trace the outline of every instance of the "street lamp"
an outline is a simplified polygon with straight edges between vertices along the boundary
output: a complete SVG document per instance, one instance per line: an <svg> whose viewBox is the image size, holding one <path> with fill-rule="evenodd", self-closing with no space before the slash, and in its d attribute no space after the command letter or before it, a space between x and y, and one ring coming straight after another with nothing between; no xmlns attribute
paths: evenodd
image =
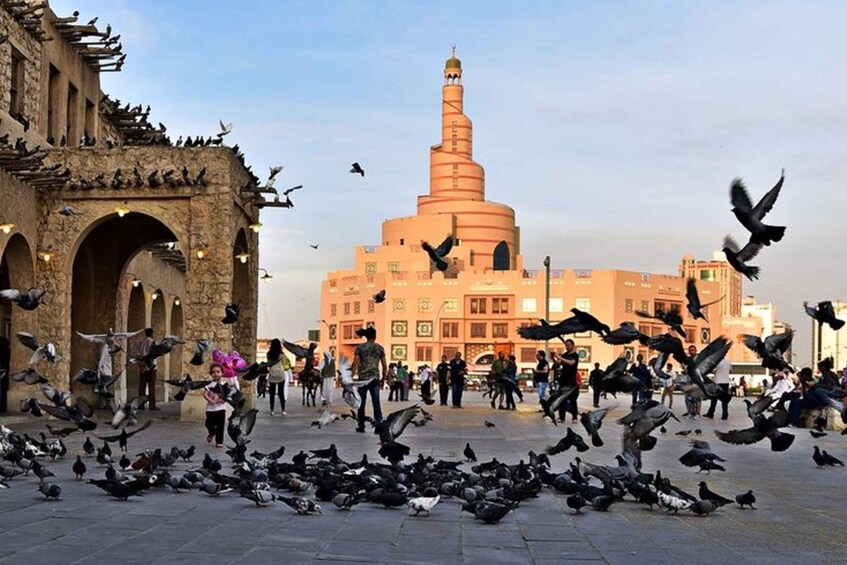
<svg viewBox="0 0 847 565"><path fill-rule="evenodd" d="M15 224L6 220L3 216L0 216L0 231L7 235L15 228Z"/></svg>
<svg viewBox="0 0 847 565"><path fill-rule="evenodd" d="M543 263L545 270L545 318L548 323L550 314L549 310L550 296L550 257L549 255L544 258ZM549 340L545 340L545 355L549 355Z"/></svg>
<svg viewBox="0 0 847 565"><path fill-rule="evenodd" d="M127 272L126 275L129 276L131 275L134 278L130 282L133 288L137 288L141 283L142 281L139 279L137 277L134 273Z"/></svg>
<svg viewBox="0 0 847 565"><path fill-rule="evenodd" d="M260 277L260 281L261 280L265 282L269 282L273 277L266 269L262 268L258 268L259 271L263 271L265 274Z"/></svg>
<svg viewBox="0 0 847 565"><path fill-rule="evenodd" d="M437 336L436 345L436 349L433 353L433 362L435 362L435 359L439 359L442 357L437 353L440 353L440 338L441 332L439 324L440 315L447 303L447 299L443 299L440 307L436 314L434 327L433 331Z"/></svg>
<svg viewBox="0 0 847 565"><path fill-rule="evenodd" d="M235 249L241 251L235 255L235 258L239 259L242 264L246 264L248 260L250 255L241 247L239 246Z"/></svg>
<svg viewBox="0 0 847 565"><path fill-rule="evenodd" d="M333 345L337 338L337 334L335 338L332 337L330 325L325 319L320 319L319 321L324 324L327 328L327 334L330 345L330 349L334 348L337 356L338 351L337 347Z"/></svg>

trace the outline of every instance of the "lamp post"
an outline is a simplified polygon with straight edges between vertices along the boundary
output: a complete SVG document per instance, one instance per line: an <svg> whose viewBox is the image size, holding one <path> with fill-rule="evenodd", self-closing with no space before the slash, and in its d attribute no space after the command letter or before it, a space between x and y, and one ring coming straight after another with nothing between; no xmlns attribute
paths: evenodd
<svg viewBox="0 0 847 565"><path fill-rule="evenodd" d="M333 349L335 340L331 335L331 331L329 323L324 319L319 320L327 327L327 334L330 345L330 349ZM335 346L335 357L339 356L338 355L338 350Z"/></svg>
<svg viewBox="0 0 847 565"><path fill-rule="evenodd" d="M440 332L439 321L440 315L443 309L446 304L446 300L442 300L442 303L436 314L434 326L433 330L434 336L434 339L437 335L436 347L434 352L433 350L433 357L438 359L442 356L436 354L440 348ZM432 362L436 362L434 358Z"/></svg>
<svg viewBox="0 0 847 565"><path fill-rule="evenodd" d="M550 314L549 310L550 296L550 257L549 255L544 258L543 263L545 270L545 319L549 323L549 318ZM549 340L545 340L545 356L549 355Z"/></svg>

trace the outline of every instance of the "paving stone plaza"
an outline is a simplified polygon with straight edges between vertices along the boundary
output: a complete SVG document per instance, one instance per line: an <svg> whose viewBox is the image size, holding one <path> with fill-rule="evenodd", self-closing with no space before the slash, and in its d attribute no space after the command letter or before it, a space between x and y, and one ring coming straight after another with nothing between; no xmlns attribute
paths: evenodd
<svg viewBox="0 0 847 565"><path fill-rule="evenodd" d="M682 488L693 493L703 477L714 491L729 497L753 488L758 500L754 511L727 506L704 518L683 511L676 517L632 502L615 503L605 514L587 509L575 517L565 505L565 497L546 487L538 498L525 501L498 524L487 525L460 511L458 500L443 500L428 517L410 517L405 508L387 510L365 502L346 513L325 502L322 516L299 516L282 503L260 508L232 492L213 499L196 491L173 495L169 489L153 489L127 502L113 500L93 486L73 480L71 465L85 438L79 432L68 438L69 455L55 463L47 462L63 490L60 502L46 501L37 490L35 477L16 477L0 495L0 562L5 563L239 563L560 563L585 560L612 563L800 563L845 562L847 551L839 534L845 516L838 491L847 471L840 468L816 469L810 454L815 443L839 458L847 454L847 440L834 432L814 441L806 430L787 430L799 436L787 453L770 453L766 442L739 448L718 442L711 430L747 426L740 401L732 400L730 422L702 420L669 423L656 448L644 455L644 472L660 470ZM531 394L516 412L492 411L480 393L469 392L464 411L433 406L434 421L424 427L408 427L403 437L413 452L456 461L469 441L481 463L495 457L510 464L562 438L567 426L542 422ZM263 411L251 436L251 448L267 451L286 445L285 461L302 449L317 449L336 443L341 458L352 461L367 453L371 461L379 461L376 435L355 433L350 422L336 422L322 429L308 428L317 411L299 406L299 391L292 390L287 417L268 417L264 399L258 402ZM176 421L177 406L167 405L152 427L129 440L130 455L146 448L197 445L196 464L177 463L175 471L198 467L206 450L219 458L228 472L228 459L222 450L208 447L202 425ZM704 477L677 462L689 443L675 431L700 429L716 453L727 459L726 472ZM584 461L612 465L620 447L620 428L613 421L625 413L629 398L621 398L621 406L609 415L601 432L606 444L582 454ZM44 430L45 419L18 417L0 419L5 426L32 434ZM552 457L553 471L564 470L576 454L573 450ZM105 469L88 458L88 477L101 477ZM409 404L382 402L386 412ZM493 421L497 428L485 428L484 419ZM151 413L141 412L141 422Z"/></svg>

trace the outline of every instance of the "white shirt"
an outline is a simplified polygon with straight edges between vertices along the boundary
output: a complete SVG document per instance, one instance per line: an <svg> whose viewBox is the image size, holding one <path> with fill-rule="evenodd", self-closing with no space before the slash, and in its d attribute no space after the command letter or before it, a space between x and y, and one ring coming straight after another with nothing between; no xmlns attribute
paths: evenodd
<svg viewBox="0 0 847 565"><path fill-rule="evenodd" d="M732 368L732 364L730 360L725 356L722 361L716 366L714 373L714 382L717 384L730 384L729 374Z"/></svg>
<svg viewBox="0 0 847 565"><path fill-rule="evenodd" d="M791 392L795 387L793 383L790 379L784 378L777 381L776 385L768 391L768 395L778 400L785 393Z"/></svg>
<svg viewBox="0 0 847 565"><path fill-rule="evenodd" d="M664 388L669 388L673 387L677 377L676 373L673 369L665 372L668 377L662 380L662 384Z"/></svg>
<svg viewBox="0 0 847 565"><path fill-rule="evenodd" d="M423 383L428 381L431 377L431 369L428 367L424 367L419 373L420 383L423 384Z"/></svg>

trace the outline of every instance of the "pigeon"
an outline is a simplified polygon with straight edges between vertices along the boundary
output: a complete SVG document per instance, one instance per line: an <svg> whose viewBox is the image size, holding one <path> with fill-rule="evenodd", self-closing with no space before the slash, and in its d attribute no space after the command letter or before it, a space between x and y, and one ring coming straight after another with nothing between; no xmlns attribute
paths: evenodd
<svg viewBox="0 0 847 565"><path fill-rule="evenodd" d="M760 272L760 267L748 265L747 262L755 258L764 246L753 242L749 242L741 249L738 244L730 235L725 236L722 250L726 257L728 263L732 266L734 270L742 274L750 280L758 279Z"/></svg>
<svg viewBox="0 0 847 565"><path fill-rule="evenodd" d="M841 320L836 317L833 305L831 301L823 301L818 303L816 307L809 306L808 302L803 303L804 309L806 313L820 324L828 324L833 331L838 331L845 325L845 321Z"/></svg>
<svg viewBox="0 0 847 565"><path fill-rule="evenodd" d="M77 455L76 460L72 466L72 470L77 480L81 480L85 474L87 470L86 466L82 460L80 455Z"/></svg>
<svg viewBox="0 0 847 565"><path fill-rule="evenodd" d="M475 507L474 515L478 519L490 524L497 523L510 512L514 507L510 504L508 505L491 502L482 502Z"/></svg>
<svg viewBox="0 0 847 565"><path fill-rule="evenodd" d="M38 487L39 492L44 495L47 500L51 499L55 500L59 500L62 490L60 486L52 483L41 482Z"/></svg>
<svg viewBox="0 0 847 565"><path fill-rule="evenodd" d="M113 415L111 424L114 429L118 429L124 422L131 426L137 422L137 413L148 401L148 396L140 396L132 399L129 402L120 404L113 402L110 405Z"/></svg>
<svg viewBox="0 0 847 565"><path fill-rule="evenodd" d="M296 513L300 515L317 514L321 514L321 507L313 501L304 498L290 497L279 497L278 499L296 511Z"/></svg>
<svg viewBox="0 0 847 565"><path fill-rule="evenodd" d="M602 341L608 344L615 345L623 345L631 343L636 340L645 345L650 338L639 331L632 322L624 322L619 327L602 337Z"/></svg>
<svg viewBox="0 0 847 565"><path fill-rule="evenodd" d="M422 241L421 246L427 253L431 261L439 271L446 271L450 265L445 260L445 258L450 252L454 244L454 237L449 234L437 248L433 248L427 241Z"/></svg>
<svg viewBox="0 0 847 565"><path fill-rule="evenodd" d="M317 250L319 248L319 244L310 244L310 247L313 249Z"/></svg>
<svg viewBox="0 0 847 565"><path fill-rule="evenodd" d="M174 395L174 399L181 402L191 390L199 390L209 385L213 381L195 381L187 374L181 379L165 379L166 383L172 386L178 387L180 390Z"/></svg>
<svg viewBox="0 0 847 565"><path fill-rule="evenodd" d="M127 452L127 443L128 439L138 433L147 429L152 424L152 420L148 420L138 428L130 432L124 427L119 434L106 436L100 436L95 434L97 437L107 443L118 442L120 448L122 452Z"/></svg>
<svg viewBox="0 0 847 565"><path fill-rule="evenodd" d="M575 514L581 514L581 509L587 505L587 502L580 492L578 492L572 495L571 495L566 498L566 503L568 507L575 510Z"/></svg>
<svg viewBox="0 0 847 565"><path fill-rule="evenodd" d="M240 375L242 380L249 382L269 373L269 369L280 362L281 358L276 360L261 362L262 363L255 362L245 367L235 370Z"/></svg>
<svg viewBox="0 0 847 565"><path fill-rule="evenodd" d="M225 316L222 320L222 323L228 325L233 324L237 321L241 311L241 306L240 302L236 302L228 304L225 308Z"/></svg>
<svg viewBox="0 0 847 565"><path fill-rule="evenodd" d="M756 502L756 498L754 495L752 490L748 490L746 493L738 494L735 498L736 503L738 504L742 510L745 506L749 506L753 510L757 509L752 505Z"/></svg>
<svg viewBox="0 0 847 565"><path fill-rule="evenodd" d="M723 467L714 462L723 462L727 461L711 451L709 444L707 442L698 440L692 440L690 449L678 459L682 464L688 467L700 467L698 473L705 470L710 474L710 470L717 470L726 471Z"/></svg>
<svg viewBox="0 0 847 565"><path fill-rule="evenodd" d="M626 426L631 432L633 439L640 439L645 437L658 427L662 425L672 418L677 421L679 421L672 411L661 403L651 399L639 402L631 412L617 421L618 424Z"/></svg>
<svg viewBox="0 0 847 565"><path fill-rule="evenodd" d="M591 411L592 412L585 412L580 415L580 421L586 431L591 437L593 447L601 447L604 443L599 434L599 430L602 426L602 422L608 412L616 408L617 403L608 407Z"/></svg>
<svg viewBox="0 0 847 565"><path fill-rule="evenodd" d="M463 454L467 461L477 462L477 458L475 454L468 441L464 449Z"/></svg>
<svg viewBox="0 0 847 565"><path fill-rule="evenodd" d="M536 341L547 340L557 338L564 342L563 335L579 333L590 331L590 328L583 323L575 315L571 317L554 324L552 324L541 318L539 325L532 325L518 328L517 332L522 338Z"/></svg>
<svg viewBox="0 0 847 565"><path fill-rule="evenodd" d="M427 517L429 516L431 511L441 500L441 495L433 497L417 497L408 500L407 504L410 511L410 515L414 515L416 516L421 512L425 512Z"/></svg>
<svg viewBox="0 0 847 565"><path fill-rule="evenodd" d="M585 443L584 439L571 428L568 428L566 435L554 446L549 446L545 449L545 453L549 455L553 455L567 451L571 446L576 447L578 452L584 452L589 450L589 446Z"/></svg>
<svg viewBox="0 0 847 565"><path fill-rule="evenodd" d="M36 370L30 367L23 371L11 375L11 380L15 382L24 382L28 385L40 384L49 382L46 378Z"/></svg>
<svg viewBox="0 0 847 565"><path fill-rule="evenodd" d="M381 447L378 453L393 463L401 461L404 456L410 453L409 447L396 442L404 430L420 412L420 408L417 404L408 408L391 413L380 423L373 424L375 433L379 435Z"/></svg>
<svg viewBox="0 0 847 565"><path fill-rule="evenodd" d="M283 170L284 166L270 166L269 169L269 182L276 178L277 175Z"/></svg>
<svg viewBox="0 0 847 565"><path fill-rule="evenodd" d="M773 242L780 242L784 236L786 228L782 226L769 226L761 222L774 206L784 181L784 169L779 179L772 189L766 193L754 207L741 179L734 179L731 185L731 202L733 206L732 211L741 224L751 233L751 243L769 246Z"/></svg>
<svg viewBox="0 0 847 565"><path fill-rule="evenodd" d="M358 162L354 162L351 167L350 171L348 172L355 174L360 174L364 179L365 173L365 172Z"/></svg>
<svg viewBox="0 0 847 565"><path fill-rule="evenodd" d="M702 319L707 322L709 321L701 311L704 309L723 300L723 297L705 304L701 304L696 284L696 280L692 278L688 278L686 286L686 295L687 303L686 308L693 319Z"/></svg>
<svg viewBox="0 0 847 565"><path fill-rule="evenodd" d="M56 348L54 344L49 342L43 344L39 344L36 336L27 332L17 332L17 337L22 344L34 352L28 363L32 365L42 360L50 362L54 362L62 358L56 352Z"/></svg>
<svg viewBox="0 0 847 565"><path fill-rule="evenodd" d="M683 320L679 310L675 308L670 309L667 311L657 308L654 315L642 310L635 311L635 314L640 317L650 319L658 319L675 331L685 339L687 336L685 330L682 326Z"/></svg>
<svg viewBox="0 0 847 565"><path fill-rule="evenodd" d="M770 335L763 340L757 336L747 334L743 335L743 342L746 347L757 354L762 360L762 367L775 370L786 370L793 373L795 372L795 368L784 359L784 354L790 350L794 334L793 330L789 330L782 333Z"/></svg>
<svg viewBox="0 0 847 565"><path fill-rule="evenodd" d="M810 436L816 439L829 435L825 432L818 432L814 430L810 430Z"/></svg>
<svg viewBox="0 0 847 565"><path fill-rule="evenodd" d="M578 321L586 327L586 331L591 331L596 333L602 337L608 335L611 331L610 327L589 313L578 309L574 307L570 311Z"/></svg>
<svg viewBox="0 0 847 565"><path fill-rule="evenodd" d="M667 512L675 514L680 510L685 510L690 508L693 502L664 492L660 489L657 493L659 501L659 505L665 508Z"/></svg>
<svg viewBox="0 0 847 565"><path fill-rule="evenodd" d="M195 366L202 366L205 362L212 344L212 339L199 340L195 340L195 345L193 355L189 363Z"/></svg>
<svg viewBox="0 0 847 565"><path fill-rule="evenodd" d="M486 419L485 421L484 419L484 426L487 428L495 428L496 426L494 423Z"/></svg>
<svg viewBox="0 0 847 565"><path fill-rule="evenodd" d="M706 380L706 376L713 373L717 366L727 354L733 343L724 337L718 337L701 350L694 358L690 358L687 363L687 371L692 383L700 388L705 396L709 398L714 398L722 394L722 390L713 382Z"/></svg>
<svg viewBox="0 0 847 565"><path fill-rule="evenodd" d="M718 506L722 506L733 503L731 500L711 491L704 480L699 483L699 496L701 500L708 501L712 501L718 504Z"/></svg>
<svg viewBox="0 0 847 565"><path fill-rule="evenodd" d="M384 289L374 294L372 298L375 304L383 303L385 301L386 295L386 290Z"/></svg>
<svg viewBox="0 0 847 565"><path fill-rule="evenodd" d="M232 132L233 124L231 123L224 123L223 121L219 121L220 131L217 135L218 138L222 138Z"/></svg>
<svg viewBox="0 0 847 565"><path fill-rule="evenodd" d="M41 405L37 399L33 398L29 398L20 400L20 411L24 413L30 412L34 417L39 417L43 416Z"/></svg>
<svg viewBox="0 0 847 565"><path fill-rule="evenodd" d="M603 375L598 384L601 391L614 394L620 392L629 393L636 389L644 389L643 383L632 375L626 372L628 364L625 357L622 354L605 369Z"/></svg>
<svg viewBox="0 0 847 565"><path fill-rule="evenodd" d="M93 443L90 439L87 435L83 445L83 450L87 456L92 456L95 451L95 447Z"/></svg>
<svg viewBox="0 0 847 565"><path fill-rule="evenodd" d="M692 504L688 509L693 513L699 516L706 516L711 513L715 511L720 505L719 503L713 500L701 500Z"/></svg>
<svg viewBox="0 0 847 565"><path fill-rule="evenodd" d="M56 437L62 438L66 437L75 432L78 431L78 428L72 427L68 427L57 429L53 427L48 423L46 426L51 436Z"/></svg>
<svg viewBox="0 0 847 565"><path fill-rule="evenodd" d="M600 495L594 497L591 501L591 505L594 510L603 512L607 511L615 501L615 497L608 495Z"/></svg>
<svg viewBox="0 0 847 565"><path fill-rule="evenodd" d="M15 303L22 309L28 311L33 311L40 305L43 298L47 291L42 288L31 288L25 292L15 289L8 289L0 291L0 297Z"/></svg>
<svg viewBox="0 0 847 565"><path fill-rule="evenodd" d="M819 469L826 466L844 466L844 463L840 460L828 454L826 450L820 450L819 446L814 446L813 459Z"/></svg>
<svg viewBox="0 0 847 565"><path fill-rule="evenodd" d="M749 445L767 438L771 444L771 451L780 452L787 450L793 443L795 438L793 434L779 431L779 428L787 426L789 422L788 412L783 405L788 396L784 394L778 405L771 416L766 416L762 413L758 413L752 416L753 427L725 432L716 430L715 435L720 439L728 443L739 445ZM757 406L758 402L752 405L748 403L748 413Z"/></svg>

